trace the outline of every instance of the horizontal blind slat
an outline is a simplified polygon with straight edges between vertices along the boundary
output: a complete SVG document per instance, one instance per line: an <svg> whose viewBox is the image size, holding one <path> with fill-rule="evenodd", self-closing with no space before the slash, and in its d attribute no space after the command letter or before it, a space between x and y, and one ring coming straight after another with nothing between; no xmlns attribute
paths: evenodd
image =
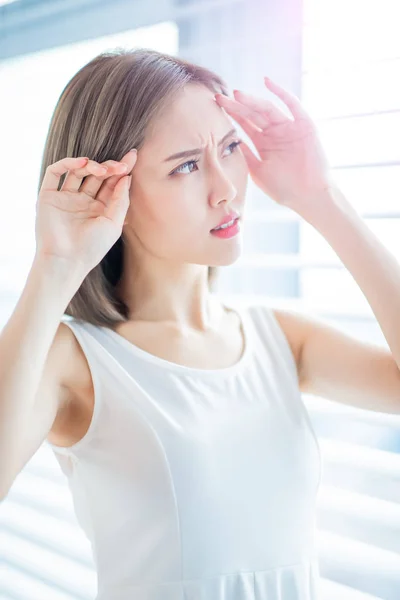
<svg viewBox="0 0 400 600"><path fill-rule="evenodd" d="M247 222L251 223L254 222L258 223L263 221L268 222L296 222L300 223L305 222L303 218L293 211L288 212L277 210L261 210L252 211L244 217L244 226ZM379 211L378 202L377 203L377 212L360 212L360 217L367 220L370 219L400 219L400 211Z"/></svg>

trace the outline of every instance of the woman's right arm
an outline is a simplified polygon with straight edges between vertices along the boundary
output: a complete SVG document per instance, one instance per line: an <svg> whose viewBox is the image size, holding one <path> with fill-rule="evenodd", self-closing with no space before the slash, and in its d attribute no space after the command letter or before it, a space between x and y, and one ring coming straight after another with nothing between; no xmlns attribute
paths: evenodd
<svg viewBox="0 0 400 600"><path fill-rule="evenodd" d="M69 328L60 321L68 304L82 282L82 277L72 272L70 268L63 268L61 262L45 258L35 257L24 288L12 314L0 333L0 499L5 499L16 477L46 438L65 399L69 383L67 367L70 335Z"/></svg>
<svg viewBox="0 0 400 600"><path fill-rule="evenodd" d="M47 167L38 198L35 228L36 238L36 251L32 266L22 293L10 318L0 333L0 499L5 499L16 477L47 436L58 414L68 400L68 391L73 375L67 373L69 352L72 345L68 326L60 322L66 308L87 275L101 260L121 235L129 203L130 177L126 173L131 171L136 161L137 152L125 154L123 164L113 160L100 164L85 157L67 157ZM59 191L60 177L65 174L65 179Z"/></svg>

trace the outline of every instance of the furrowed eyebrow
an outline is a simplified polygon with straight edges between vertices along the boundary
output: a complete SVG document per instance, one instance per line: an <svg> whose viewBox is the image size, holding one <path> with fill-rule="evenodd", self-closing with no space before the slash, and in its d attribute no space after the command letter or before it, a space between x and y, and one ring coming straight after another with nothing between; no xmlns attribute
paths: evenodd
<svg viewBox="0 0 400 600"><path fill-rule="evenodd" d="M166 158L164 162L175 160L181 158L185 158L197 154L201 154L204 150L201 148L194 148L196 149L187 150L176 153ZM236 128L233 128L222 138L218 144L220 147L226 140L228 138L234 134L238 134Z"/></svg>

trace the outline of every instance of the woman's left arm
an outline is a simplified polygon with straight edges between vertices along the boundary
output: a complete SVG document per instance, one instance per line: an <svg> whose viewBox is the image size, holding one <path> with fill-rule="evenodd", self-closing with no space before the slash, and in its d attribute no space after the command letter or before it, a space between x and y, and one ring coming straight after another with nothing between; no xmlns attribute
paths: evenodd
<svg viewBox="0 0 400 600"><path fill-rule="evenodd" d="M289 207L307 221L324 237L353 277L366 298L378 322L390 349L363 342L344 333L321 320L292 311L276 310L276 315L297 353L301 390L366 409L400 414L400 265L373 233L346 198L336 183L320 142L314 124L295 95L266 79L267 87L283 100L291 112L291 116L285 115L274 103L235 91L235 100L217 94L216 101L242 128L252 140L258 152L258 158L244 142L241 146L252 178L257 185L279 204Z"/></svg>
<svg viewBox="0 0 400 600"><path fill-rule="evenodd" d="M396 414L400 413L400 266L393 256L369 229L364 221L347 201L339 189L331 188L325 192L325 197L320 199L324 210L310 222L325 238L351 274L365 296L378 322L390 349L361 341L346 334L323 321L291 311L276 310L276 316L292 344L297 345L299 360L298 364L300 385L302 391L366 409Z"/></svg>

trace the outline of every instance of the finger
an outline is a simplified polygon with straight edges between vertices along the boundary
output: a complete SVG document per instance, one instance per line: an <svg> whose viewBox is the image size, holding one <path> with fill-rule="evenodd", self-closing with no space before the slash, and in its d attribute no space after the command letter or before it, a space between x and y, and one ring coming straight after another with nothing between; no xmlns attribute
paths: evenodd
<svg viewBox="0 0 400 600"><path fill-rule="evenodd" d="M238 101L244 104L266 118L268 122L275 124L284 122L288 120L287 115L271 102L265 99L258 98L252 95L245 93L240 90L234 90L234 94Z"/></svg>
<svg viewBox="0 0 400 600"><path fill-rule="evenodd" d="M107 167L104 167L95 161L90 160L84 168L68 171L62 185L61 191L77 192L82 184L83 179L88 176L92 175L99 178L103 177L107 175Z"/></svg>
<svg viewBox="0 0 400 600"><path fill-rule="evenodd" d="M132 170L136 164L138 155L136 149L132 149L126 154L122 158L122 164L128 164L128 170L125 174L119 175L121 174L114 175L104 180L97 194L96 199L103 203L106 206L111 202L115 187L119 180L126 175L132 175Z"/></svg>
<svg viewBox="0 0 400 600"><path fill-rule="evenodd" d="M305 110L297 96L290 92L286 89L280 86L267 77L264 77L264 82L266 86L284 102L291 112L294 119L308 119L310 118L306 110Z"/></svg>
<svg viewBox="0 0 400 600"><path fill-rule="evenodd" d="M125 163L110 160L103 163L101 165L107 167L107 172L101 177L88 176L82 184L76 191L81 191L93 198L95 198L101 188L106 185L109 186L110 179L113 179L112 185L115 186L115 184L119 178L127 174L129 169L129 165ZM116 175L118 179L115 179Z"/></svg>
<svg viewBox="0 0 400 600"><path fill-rule="evenodd" d="M237 114L231 114L227 109L226 111L232 119L239 124L245 133L254 141L257 135L260 136L261 130L250 121L247 119ZM225 106L224 109L225 111Z"/></svg>
<svg viewBox="0 0 400 600"><path fill-rule="evenodd" d="M266 116L261 114L253 109L241 103L236 100L231 99L221 94L216 94L216 99L219 105L223 107L228 113L236 116L237 115L241 117L246 118L253 122L259 129L263 129L268 126L269 122Z"/></svg>
<svg viewBox="0 0 400 600"><path fill-rule="evenodd" d="M88 163L89 159L88 157L67 157L52 164L47 167L42 182L41 189L57 191L60 179L61 176L70 170L84 167Z"/></svg>
<svg viewBox="0 0 400 600"><path fill-rule="evenodd" d="M94 198L98 201L100 201L104 206L108 206L112 201L113 196L116 186L121 179L128 175L114 175L104 180L99 190Z"/></svg>
<svg viewBox="0 0 400 600"><path fill-rule="evenodd" d="M115 187L111 200L108 204L104 212L104 216L113 221L122 228L130 202L130 188L132 177L131 175L120 178Z"/></svg>

